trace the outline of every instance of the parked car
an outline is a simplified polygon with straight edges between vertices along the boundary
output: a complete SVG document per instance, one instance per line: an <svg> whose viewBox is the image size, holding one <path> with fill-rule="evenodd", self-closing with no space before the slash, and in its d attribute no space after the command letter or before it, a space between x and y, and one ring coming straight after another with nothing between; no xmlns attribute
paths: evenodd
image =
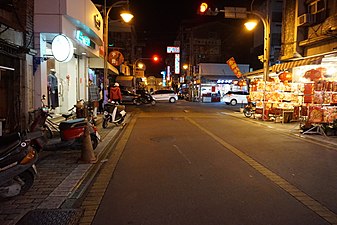
<svg viewBox="0 0 337 225"><path fill-rule="evenodd" d="M137 104L139 96L139 95L127 90L121 90L122 96L122 102L129 102L135 104Z"/></svg>
<svg viewBox="0 0 337 225"><path fill-rule="evenodd" d="M151 94L153 98L157 101L167 101L171 103L175 103L178 99L178 95L172 90L157 90Z"/></svg>
<svg viewBox="0 0 337 225"><path fill-rule="evenodd" d="M235 105L243 103L244 104L248 104L247 97L249 94L248 92L242 91L230 91L226 93L223 99L226 104L229 105L235 106Z"/></svg>

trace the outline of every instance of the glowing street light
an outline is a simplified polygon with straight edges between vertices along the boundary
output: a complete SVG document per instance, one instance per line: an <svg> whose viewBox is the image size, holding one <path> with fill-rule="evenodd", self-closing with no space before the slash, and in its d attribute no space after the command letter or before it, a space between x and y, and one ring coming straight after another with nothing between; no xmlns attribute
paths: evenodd
<svg viewBox="0 0 337 225"><path fill-rule="evenodd" d="M134 17L133 14L132 15L129 11L125 10L123 11L122 11L120 15L122 18L124 22L129 23L133 18Z"/></svg>
<svg viewBox="0 0 337 225"><path fill-rule="evenodd" d="M248 21L244 24L247 30L251 31L252 30L257 26L257 21L253 20L249 21Z"/></svg>
<svg viewBox="0 0 337 225"><path fill-rule="evenodd" d="M116 2L113 4L107 9L106 2L106 0L104 0L104 27L103 31L104 51L104 71L103 86L105 90L107 88L106 81L107 83L108 71L107 65L108 55L108 38L109 20L109 14L112 8L116 8L121 7L127 4L129 4L129 1L128 0L124 0ZM120 15L123 20L123 21L127 23L131 21L134 16L128 11L124 10L125 11L122 11Z"/></svg>

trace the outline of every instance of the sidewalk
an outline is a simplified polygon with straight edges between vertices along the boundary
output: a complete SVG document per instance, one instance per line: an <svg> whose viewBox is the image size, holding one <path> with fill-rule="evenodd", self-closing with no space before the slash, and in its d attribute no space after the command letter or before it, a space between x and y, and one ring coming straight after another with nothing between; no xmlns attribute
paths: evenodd
<svg viewBox="0 0 337 225"><path fill-rule="evenodd" d="M44 152L40 152L37 164L38 175L32 188L24 196L17 196L11 199L0 200L1 204L0 211L0 224L6 225L23 224L35 225L44 224L42 225L54 224L76 224L82 213L81 211L73 209L73 205L77 200L81 198L84 193L85 188L89 185L93 177L104 162L104 159L109 152L109 147L114 144L115 140L122 130L121 128L110 123L107 129L103 129L101 123L102 119L100 114L97 123L98 131L101 137L101 141L95 151L98 161L94 164L82 164L78 162L81 155L81 151L68 150L62 151ZM132 115L128 114L125 122L127 122ZM60 121L59 117L54 119Z"/></svg>

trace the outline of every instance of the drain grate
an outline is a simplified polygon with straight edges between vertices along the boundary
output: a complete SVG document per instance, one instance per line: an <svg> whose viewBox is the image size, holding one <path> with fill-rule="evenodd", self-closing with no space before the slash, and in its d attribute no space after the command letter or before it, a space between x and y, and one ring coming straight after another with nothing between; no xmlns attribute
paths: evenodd
<svg viewBox="0 0 337 225"><path fill-rule="evenodd" d="M25 216L20 219L16 225L56 225L54 224L61 225L77 225L83 213L83 210L79 209L35 209L25 214Z"/></svg>

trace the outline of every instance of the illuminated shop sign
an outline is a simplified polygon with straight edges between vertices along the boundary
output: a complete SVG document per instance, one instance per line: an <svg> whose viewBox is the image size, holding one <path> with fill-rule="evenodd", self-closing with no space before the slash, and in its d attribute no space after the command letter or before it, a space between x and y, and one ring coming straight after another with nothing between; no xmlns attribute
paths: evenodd
<svg viewBox="0 0 337 225"><path fill-rule="evenodd" d="M52 42L52 53L54 57L57 61L63 62L67 62L71 60L73 56L74 50L72 41L66 36L62 34L63 35L59 35L55 36Z"/></svg>
<svg viewBox="0 0 337 225"><path fill-rule="evenodd" d="M168 46L167 47L167 53L180 53L180 47Z"/></svg>
<svg viewBox="0 0 337 225"><path fill-rule="evenodd" d="M232 80L217 80L217 83L220 84L230 84L234 81Z"/></svg>
<svg viewBox="0 0 337 225"><path fill-rule="evenodd" d="M165 88L166 84L166 71L161 71L162 79L162 86L164 86Z"/></svg>
<svg viewBox="0 0 337 225"><path fill-rule="evenodd" d="M180 74L180 54L175 54L175 74Z"/></svg>
<svg viewBox="0 0 337 225"><path fill-rule="evenodd" d="M90 47L94 49L95 47L95 43L91 41L91 39L87 36L83 34L84 33L78 30L76 32L76 40L80 42L82 44L88 47Z"/></svg>

